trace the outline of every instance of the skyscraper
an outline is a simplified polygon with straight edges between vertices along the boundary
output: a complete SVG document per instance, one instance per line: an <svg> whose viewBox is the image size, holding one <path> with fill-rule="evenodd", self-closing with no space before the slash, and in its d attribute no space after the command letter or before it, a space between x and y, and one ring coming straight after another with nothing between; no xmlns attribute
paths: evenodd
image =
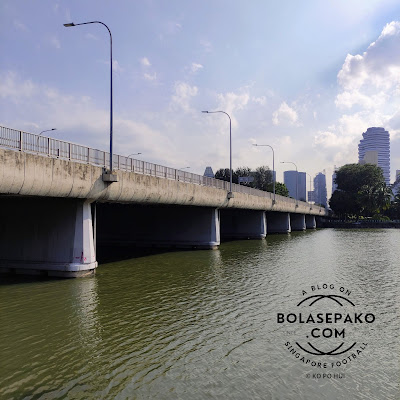
<svg viewBox="0 0 400 400"><path fill-rule="evenodd" d="M327 193L326 182L326 178L325 174L321 173L318 173L314 179L314 200L316 204L319 204L325 207L327 206Z"/></svg>
<svg viewBox="0 0 400 400"><path fill-rule="evenodd" d="M306 201L306 172L288 171L284 171L284 183L289 191L289 196L296 199L296 177L298 180L298 200L302 201Z"/></svg>
<svg viewBox="0 0 400 400"><path fill-rule="evenodd" d="M203 175L205 177L207 177L214 178L214 174L212 169L211 166L207 166Z"/></svg>
<svg viewBox="0 0 400 400"><path fill-rule="evenodd" d="M380 127L372 127L367 129L367 131L363 133L363 139L360 140L358 147L359 163L371 162L371 160L375 159L373 152L377 152L378 160L377 165L382 169L384 178L387 185L390 185L390 139L389 132Z"/></svg>

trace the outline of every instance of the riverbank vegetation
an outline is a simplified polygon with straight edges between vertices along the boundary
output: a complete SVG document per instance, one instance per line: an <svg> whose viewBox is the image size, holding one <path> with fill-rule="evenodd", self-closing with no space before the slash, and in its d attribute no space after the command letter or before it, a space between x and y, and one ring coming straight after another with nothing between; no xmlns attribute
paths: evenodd
<svg viewBox="0 0 400 400"><path fill-rule="evenodd" d="M341 167L336 173L335 183L337 184L337 189L332 195L330 202L330 206L336 216L342 219L354 219L358 220L362 218L385 219L389 217L387 214L392 208L391 200L392 196L392 191L390 187L386 185L381 167L371 164L348 164ZM397 202L396 207L400 206Z"/></svg>

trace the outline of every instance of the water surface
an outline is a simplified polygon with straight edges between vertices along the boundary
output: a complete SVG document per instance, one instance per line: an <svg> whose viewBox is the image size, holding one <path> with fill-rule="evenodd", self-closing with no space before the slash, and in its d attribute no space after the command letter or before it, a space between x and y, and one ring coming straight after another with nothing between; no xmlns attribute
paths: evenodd
<svg viewBox="0 0 400 400"><path fill-rule="evenodd" d="M235 241L222 244L219 250L172 252L151 255L100 265L94 278L67 280L24 281L4 280L0 286L0 398L9 399L109 399L213 399L400 399L399 339L400 325L397 312L399 299L400 230L340 230L326 229L283 235L270 235L263 241ZM347 331L368 345L357 359L328 371L337 378L312 378L313 374L327 372L303 363L289 352L285 343L297 341L300 328L277 323L277 312L294 312L303 290L324 283L348 288L357 307L374 312L376 321L368 326L351 326Z"/></svg>

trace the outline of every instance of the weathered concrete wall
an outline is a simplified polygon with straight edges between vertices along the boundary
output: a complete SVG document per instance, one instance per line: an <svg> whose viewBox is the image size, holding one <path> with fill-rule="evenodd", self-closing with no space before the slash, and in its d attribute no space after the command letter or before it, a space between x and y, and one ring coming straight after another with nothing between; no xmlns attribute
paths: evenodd
<svg viewBox="0 0 400 400"><path fill-rule="evenodd" d="M261 211L237 209L221 209L220 212L221 235L222 239L261 239L266 237L267 232L266 219L266 215L265 211Z"/></svg>
<svg viewBox="0 0 400 400"><path fill-rule="evenodd" d="M306 215L305 217L306 225L306 229L316 229L316 219L314 215Z"/></svg>
<svg viewBox="0 0 400 400"><path fill-rule="evenodd" d="M132 204L124 204L105 203L97 205L97 246L107 245L132 246L149 246L168 247L213 249L218 247L220 243L220 230L219 211L214 208L197 207L155 206Z"/></svg>
<svg viewBox="0 0 400 400"><path fill-rule="evenodd" d="M313 206L311 210L308 203L300 202L297 208L293 199L284 198L277 196L276 204L272 205L272 199L234 192L234 198L228 201L227 194L225 190L129 172L116 171L119 182L109 184L102 181L102 169L96 166L21 152L0 148L0 194L7 194L31 196L77 198L96 200L103 202L115 202L161 204L196 206L216 208L234 208L258 210L270 210L284 212L318 215L326 215L325 209Z"/></svg>
<svg viewBox="0 0 400 400"><path fill-rule="evenodd" d="M31 274L38 274L42 271L48 271L48 275L69 277L82 276L93 272L97 265L94 247L91 210L89 201L78 199L44 198L31 198L0 196L0 271L14 270L18 273Z"/></svg>
<svg viewBox="0 0 400 400"><path fill-rule="evenodd" d="M291 214L290 217L291 230L294 231L302 231L306 230L306 226L305 215L301 214Z"/></svg>
<svg viewBox="0 0 400 400"><path fill-rule="evenodd" d="M289 213L273 212L268 212L267 215L267 234L274 233L290 233L291 231L291 222L290 215Z"/></svg>

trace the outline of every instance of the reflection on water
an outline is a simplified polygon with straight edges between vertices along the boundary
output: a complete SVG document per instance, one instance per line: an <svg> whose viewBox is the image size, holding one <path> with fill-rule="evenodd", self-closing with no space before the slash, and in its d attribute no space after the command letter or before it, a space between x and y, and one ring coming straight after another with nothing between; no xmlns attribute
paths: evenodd
<svg viewBox="0 0 400 400"><path fill-rule="evenodd" d="M99 266L96 277L72 280L27 281L22 283L0 285L0 355L0 398L114 398L199 399L212 398L235 399L400 399L399 376L398 334L400 325L397 313L399 276L400 234L398 230L326 230L269 236L265 241L241 241L225 243L217 251L189 251L147 255ZM339 379L308 379L306 374L320 371L304 365L290 354L283 343L291 339L289 329L276 324L276 313L293 309L303 289L320 283L331 283L349 288L358 304L373 311L377 318L375 325L357 332L368 341L368 347L358 360L334 371L345 375Z"/></svg>

